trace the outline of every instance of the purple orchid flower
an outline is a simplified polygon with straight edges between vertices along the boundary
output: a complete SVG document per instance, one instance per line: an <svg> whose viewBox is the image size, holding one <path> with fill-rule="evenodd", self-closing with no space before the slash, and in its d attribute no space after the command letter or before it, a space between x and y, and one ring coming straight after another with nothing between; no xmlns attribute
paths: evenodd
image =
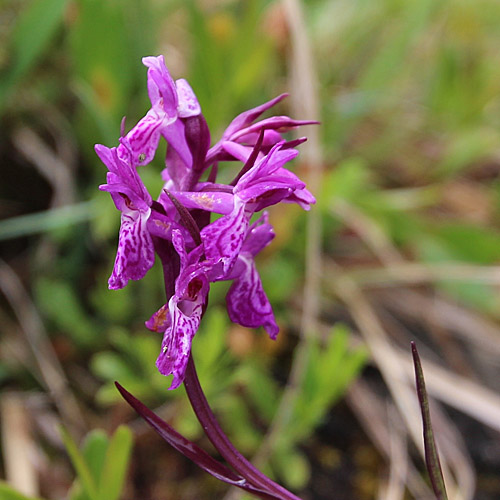
<svg viewBox="0 0 500 500"><path fill-rule="evenodd" d="M176 152L187 166L192 166L192 156L185 137L184 119L201 114L201 109L196 97L188 83L182 79L174 82L165 65L163 56L157 57L145 57L142 61L148 68L148 92L152 106L150 110L127 135L134 161L142 165L149 163L153 158L159 143L160 135L162 135Z"/></svg>
<svg viewBox="0 0 500 500"><path fill-rule="evenodd" d="M155 364L163 375L174 375L170 389L175 389L183 382L194 410L208 437L237 474L204 456L187 441L145 409L137 400L120 388L123 395L170 443L216 477L265 498L299 499L257 470L234 447L220 429L201 389L191 354L191 345L207 306L210 283L223 280L232 281L226 299L230 319L246 327L263 327L274 340L279 331L270 302L264 291L255 263L255 256L275 237L266 212L251 225L253 214L280 202L296 203L307 211L315 200L298 177L285 168L285 164L297 156L296 147L306 139L301 138L285 142L282 133L292 128L318 122L293 120L287 116L277 116L258 120L263 113L285 98L285 94L238 115L228 126L219 142L210 148L210 132L193 90L185 80L174 81L165 66L163 56L142 58L148 69L148 92L152 108L126 135L124 121L119 146L111 148L96 144L96 153L108 168L107 183L99 188L109 192L122 217L117 254L108 286L113 289L123 288L130 280L141 279L153 265L156 252L162 262L167 302L145 323L149 329L163 334L162 348ZM161 137L168 143L163 178L165 185L157 200L153 201L138 174L137 167L152 162ZM243 161L243 167L230 184L217 184L218 161ZM211 166L207 180L200 182L201 174ZM211 213L222 214L220 218L210 224Z"/></svg>
<svg viewBox="0 0 500 500"><path fill-rule="evenodd" d="M250 226L236 261L231 271L227 277L228 280L234 280L229 290L226 298L229 316L232 321L246 327L255 328L263 326L272 339L276 338L279 330L274 317L272 307L263 289L261 281L255 265L254 258L258 253L270 243L275 236L271 225L268 221L268 214L264 213L261 217Z"/></svg>
<svg viewBox="0 0 500 500"><path fill-rule="evenodd" d="M257 162L240 178L232 189L227 186L214 186L206 185L202 186L203 191L176 193L180 201L188 208L196 208L224 214L221 218L203 228L201 234L205 247L206 256L214 262L219 261L223 263L223 276L228 273L238 257L248 230L250 218L256 212L281 201L294 202L306 210L316 201L301 180L282 166L297 156L298 151L292 148L282 149L286 142L282 141L274 146L266 156L261 154ZM246 162L251 154L251 149L234 143L223 143L222 148L228 148L235 157Z"/></svg>
<svg viewBox="0 0 500 500"><path fill-rule="evenodd" d="M219 263L208 260L200 260L203 256L203 245L198 246L188 254L185 248L185 240L181 231L174 229L172 233L172 243L180 257L181 265L180 272L175 284L175 293L166 304L155 313L145 324L150 330L163 333L162 351L157 361L158 370L165 375L174 375L170 389L176 389L183 381L192 341L198 329L206 302L210 282L221 280L220 275L216 270ZM235 322L247 327L257 328L263 326L271 338L275 339L279 331L271 306L264 291L253 259L274 237L272 227L268 222L268 214L263 214L248 230L237 260L230 273L223 280L234 280L226 297L230 319Z"/></svg>
<svg viewBox="0 0 500 500"><path fill-rule="evenodd" d="M117 148L108 148L102 145L95 145L95 151L109 170L107 177L107 184L99 186L101 190L109 192L117 208L121 213L121 224L117 254L113 270L108 282L110 289L122 289L130 279L137 280L141 279L154 264L154 251L152 239L147 227L151 212L152 199L141 180L132 162L132 157L126 140L122 139L120 155Z"/></svg>
<svg viewBox="0 0 500 500"><path fill-rule="evenodd" d="M159 370L163 375L174 375L170 389L175 389L183 382L185 372L191 349L192 340L198 329L206 302L209 288L209 282L207 274L211 267L210 261L199 261L203 254L203 245L198 246L188 254L185 248L185 242L182 232L175 229L172 232L172 242L180 258L180 271L175 284L175 293L165 305L159 310L146 322L146 326L153 331L164 333L161 352L156 363Z"/></svg>
<svg viewBox="0 0 500 500"><path fill-rule="evenodd" d="M100 188L109 191L122 217L117 255L109 285L111 289L123 288L130 279L141 279L154 263L155 250L161 258L166 278L167 303L146 322L147 328L164 334L162 351L156 363L161 373L174 376L171 388L177 388L183 380L192 340L199 326L206 304L210 281L232 280L226 299L230 318L241 325L254 328L263 326L271 338L275 338L279 330L256 268L254 258L275 236L266 214L251 225L250 220L255 213L280 202L298 203L306 211L315 200L302 181L284 166L298 155L296 148L305 138L285 142L281 133L289 129L318 122L293 120L285 115L258 120L263 113L285 98L284 94L239 115L229 124L220 141L210 148L210 133L196 97L186 80L174 82L165 66L163 56L143 58L143 62L148 68L148 90L152 109L120 141L119 146L111 149L101 145L96 145L96 152L108 168L107 183ZM137 167L150 162L156 153L161 136L167 141L166 167L162 173L165 186L157 201L153 201L137 173ZM240 161L245 165L230 185L216 183L217 169L213 169L206 182L199 182L204 169L222 160ZM210 224L210 213L222 214L220 218Z"/></svg>

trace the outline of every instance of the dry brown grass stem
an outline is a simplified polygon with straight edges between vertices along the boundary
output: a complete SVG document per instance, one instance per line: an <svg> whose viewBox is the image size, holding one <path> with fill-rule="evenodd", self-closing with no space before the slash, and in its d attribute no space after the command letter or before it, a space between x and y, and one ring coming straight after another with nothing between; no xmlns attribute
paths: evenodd
<svg viewBox="0 0 500 500"><path fill-rule="evenodd" d="M373 443L382 455L386 458L390 465L392 474L396 474L399 480L407 486L414 498L419 499L426 499L431 497L432 493L409 456L405 456L405 465L391 463L394 456L391 447L391 434L393 430L390 426L393 420L389 421L386 410L387 406L382 400L382 396L379 396L360 378L350 386L346 396L346 400ZM397 424L401 427L402 423Z"/></svg>
<svg viewBox="0 0 500 500"><path fill-rule="evenodd" d="M342 199L337 199L331 208L332 213L341 219L346 225L354 230L363 240L372 251L377 258L386 266L390 266L396 263L401 263L405 261L399 252L377 223L354 206Z"/></svg>
<svg viewBox="0 0 500 500"><path fill-rule="evenodd" d="M404 302L407 313L412 307L412 302L404 299L400 293L402 284L425 284L448 280L467 280L492 284L500 283L500 268L496 266L489 267L458 264L427 265L407 262L376 222L347 202L339 200L331 207L332 212L357 233L367 246L384 266L370 269L360 268L349 270L342 269L334 263L324 264L329 283L335 281L334 292L347 306L370 349L374 360L382 374L407 425L408 431L417 445L421 442L420 427L415 418L413 406L407 406L413 392L413 367L407 360L409 353L393 349L375 310L363 294L362 287L376 286L397 287L391 295L396 296L398 305L392 304L392 309L397 309ZM463 377L465 395L458 390L461 386L455 374L434 365L429 375L426 361L425 374L430 394L467 413L487 425L491 425L494 421L499 422L496 394ZM458 440L450 439L449 435L458 435L454 424L441 414L440 437L443 454L443 466L447 480L449 499L471 499L474 493L476 476L464 445L459 446ZM498 327L489 324L485 330L490 344L498 352ZM425 307L420 310L421 319L429 316L429 298ZM446 390L452 389L453 382L456 388L445 395ZM357 407L359 417L361 417L362 408ZM448 428L448 437L441 431ZM474 317L475 323L481 322L480 318ZM474 406L474 411L466 411ZM444 377L439 379L437 372Z"/></svg>
<svg viewBox="0 0 500 500"><path fill-rule="evenodd" d="M500 266L486 266L458 263L426 264L410 262L392 263L385 268L378 267L373 268L361 267L346 271L350 278L363 287L394 287L404 285L415 285L431 283L438 281L464 281L477 282L495 285L500 284Z"/></svg>
<svg viewBox="0 0 500 500"><path fill-rule="evenodd" d="M405 486L407 482L408 468L408 455L406 437L406 433L402 426L400 421L396 416L395 408L391 404L387 404L387 414L388 426L390 430L389 435L389 459L390 469L388 481L381 484L378 495L379 500L403 500L405 493Z"/></svg>
<svg viewBox="0 0 500 500"><path fill-rule="evenodd" d="M37 472L35 465L35 445L32 438L30 418L24 402L26 397L18 393L8 393L3 395L0 403L2 447L6 480L17 490L21 493L28 496L35 496L39 493Z"/></svg>
<svg viewBox="0 0 500 500"><path fill-rule="evenodd" d="M422 434L419 409L412 379L411 383L408 372L412 367L408 354L404 360L393 347L375 311L355 282L345 275L339 267L335 273L332 266L330 270L328 283L335 294L347 307L371 353L372 357L378 368L406 425L409 434L423 457ZM450 491L458 491L455 483L450 476L447 485ZM443 455L442 462L445 469L450 462L447 456Z"/></svg>
<svg viewBox="0 0 500 500"><path fill-rule="evenodd" d="M43 381L45 387L59 411L64 424L76 434L81 435L85 425L83 416L78 406L76 399L70 389L68 381L49 340L42 321L34 304L17 275L10 266L0 259L0 289L6 298L15 314L32 355L31 371L36 370L39 379Z"/></svg>
<svg viewBox="0 0 500 500"><path fill-rule="evenodd" d="M12 135L12 141L16 148L38 171L52 185L53 192L51 207L57 207L75 203L74 175L69 166L31 129L27 127L23 127L16 130Z"/></svg>
<svg viewBox="0 0 500 500"><path fill-rule="evenodd" d="M400 315L404 315L413 321L420 321L431 314L434 322L438 323L441 327L451 331L466 341L477 350L487 354L497 360L500 355L500 327L495 323L484 316L462 306L456 304L439 295L429 295L421 292L398 287L397 291L390 291L377 294L383 299L384 306L395 311Z"/></svg>

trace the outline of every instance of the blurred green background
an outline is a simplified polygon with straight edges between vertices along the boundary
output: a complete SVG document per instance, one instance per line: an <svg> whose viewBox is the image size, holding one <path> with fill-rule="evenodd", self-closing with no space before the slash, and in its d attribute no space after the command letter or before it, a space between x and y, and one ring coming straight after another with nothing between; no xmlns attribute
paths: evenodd
<svg viewBox="0 0 500 500"><path fill-rule="evenodd" d="M302 177L320 176L313 221L321 226L322 274L315 289L320 314L310 335L300 331L307 237L311 216L290 205L270 212L278 236L257 263L281 328L278 343L230 323L224 309L224 284L213 286L211 305L193 345L201 382L227 433L249 458L255 455L264 441L268 450L257 458L264 470L304 498L428 498L421 459L411 437L416 433L407 397L412 391L409 339L417 339L429 368L428 388L438 410L436 433L443 433L443 459L449 470L450 498L500 498L500 398L497 381L500 374L499 216L500 212L500 4L494 0L303 0L301 17L316 72L312 76L320 105L320 164L313 173L306 157L294 166ZM235 494L185 461L135 418L113 386L114 379L158 412L182 433L209 449L191 412L183 389L167 392L169 381L157 373L154 363L162 340L145 329L144 322L163 302L161 270L156 265L144 279L112 293L106 289L116 250L119 216L107 194L97 190L107 172L93 151L94 143L116 146L123 115L129 128L149 109L143 56L163 54L173 78L186 78L196 92L215 141L234 115L293 88L294 30L286 4L277 1L43 0L0 0L0 370L2 438L1 476L13 482L10 463L33 478L27 497L88 499L182 499L237 498ZM7 443L12 410L22 412L20 439L36 460L14 458ZM96 428L111 434L123 422L134 432L133 454L117 470L95 467L118 450L128 450L130 435L122 429L110 440ZM153 196L161 190L162 151L140 174ZM290 372L297 374L285 415L277 409ZM300 104L305 96L290 96L276 112L292 115L291 101ZM0 482L0 498L25 498L7 487ZM75 443L54 429L59 423L69 430Z"/></svg>

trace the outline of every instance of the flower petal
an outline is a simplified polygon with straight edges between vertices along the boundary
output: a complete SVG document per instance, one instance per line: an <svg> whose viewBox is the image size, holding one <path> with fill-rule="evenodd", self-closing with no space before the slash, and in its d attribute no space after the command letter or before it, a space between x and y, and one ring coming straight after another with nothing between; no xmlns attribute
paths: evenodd
<svg viewBox="0 0 500 500"><path fill-rule="evenodd" d="M264 327L271 338L275 339L279 331L279 328L276 323L272 308L262 286L261 280L252 257L247 255L240 255L238 262L238 267L241 266L239 276L234 281L230 288L226 298L228 309L228 313L231 321L238 323L246 327L256 328L260 326Z"/></svg>
<svg viewBox="0 0 500 500"><path fill-rule="evenodd" d="M149 320L145 322L145 326L150 330L154 332L163 333L171 326L171 318L169 309L168 304L164 304L158 311L153 314Z"/></svg>
<svg viewBox="0 0 500 500"><path fill-rule="evenodd" d="M188 192L182 191L174 192L175 196L182 205L189 209L199 209L220 214L229 214L233 211L234 203L234 195L231 193L212 191Z"/></svg>
<svg viewBox="0 0 500 500"><path fill-rule="evenodd" d="M164 336L161 353L157 359L156 364L160 372L164 375L174 375L172 383L169 389L175 389L182 383L190 353L192 340L200 324L202 308L202 304L198 305L197 310L192 312L191 316L185 315L177 305L174 296L169 300L169 308L171 320L171 324L167 329Z"/></svg>
<svg viewBox="0 0 500 500"><path fill-rule="evenodd" d="M148 91L153 109L166 113L171 118L175 118L177 115L178 100L176 87L172 78L168 70L165 65L164 57L161 55L156 57L144 57L142 60L143 64L148 67Z"/></svg>
<svg viewBox="0 0 500 500"><path fill-rule="evenodd" d="M289 95L285 93L280 95L269 101L261 105L246 111L234 118L223 134L223 139L230 139L232 135L243 128L248 126L255 120L263 113L288 96Z"/></svg>
<svg viewBox="0 0 500 500"><path fill-rule="evenodd" d="M177 119L176 120L167 124L163 124L160 130L161 133L170 146L175 149L184 164L186 169L190 169L192 165L192 156L185 137L184 123L181 120Z"/></svg>
<svg viewBox="0 0 500 500"><path fill-rule="evenodd" d="M162 350L157 360L157 366L160 372L165 375L173 374L174 378L170 389L175 389L182 383L191 348L191 342L198 329L204 309L209 289L207 273L209 265L206 261L199 262L204 249L201 245L188 254L185 249L182 233L177 230L172 230L173 245L180 256L181 270L175 284L175 293L168 302L168 318L165 306L156 313L148 322L146 326L157 331L166 328L162 344Z"/></svg>
<svg viewBox="0 0 500 500"><path fill-rule="evenodd" d="M142 212L136 210L122 211L118 248L113 270L108 282L110 289L120 289L124 287L130 279L135 280L141 279L154 264L154 249L152 239L146 227L150 211Z"/></svg>
<svg viewBox="0 0 500 500"><path fill-rule="evenodd" d="M237 142L241 142L248 134L258 133L262 130L271 130L284 131L301 126L318 124L318 122L313 120L294 120L287 116L273 116L241 129L231 135L230 140Z"/></svg>
<svg viewBox="0 0 500 500"><path fill-rule="evenodd" d="M178 107L177 109L179 117L184 118L200 115L201 111L201 107L196 97L196 96L188 82L184 79L178 79L176 82L176 87L178 98Z"/></svg>
<svg viewBox="0 0 500 500"><path fill-rule="evenodd" d="M247 213L245 209L245 204L236 195L234 198L234 208L231 214L221 217L201 230L201 235L205 250L206 257L214 263L222 261L224 274L228 272L235 262L239 254L246 235L251 214Z"/></svg>
<svg viewBox="0 0 500 500"><path fill-rule="evenodd" d="M136 164L145 165L151 162L155 155L159 143L161 127L169 124L173 120L169 120L164 113L160 114L155 109L151 109L129 132L126 136L131 148L133 160Z"/></svg>
<svg viewBox="0 0 500 500"><path fill-rule="evenodd" d="M264 212L261 217L254 222L250 227L242 247L241 252L255 256L267 246L271 242L275 235L272 225L268 221L268 213Z"/></svg>

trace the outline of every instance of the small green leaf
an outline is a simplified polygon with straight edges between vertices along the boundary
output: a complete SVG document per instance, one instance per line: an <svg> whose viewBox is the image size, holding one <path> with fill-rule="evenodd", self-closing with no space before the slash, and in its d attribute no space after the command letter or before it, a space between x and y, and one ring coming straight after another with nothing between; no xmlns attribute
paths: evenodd
<svg viewBox="0 0 500 500"><path fill-rule="evenodd" d="M329 210L337 197L346 200L357 201L361 192L365 195L368 189L371 174L364 160L356 157L352 157L344 160L333 170L326 175L322 183L322 188L318 200L318 206L323 210Z"/></svg>
<svg viewBox="0 0 500 500"><path fill-rule="evenodd" d="M99 485L98 500L117 500L123 488L124 483L132 446L132 431L127 427L122 424L115 432L110 441L104 462Z"/></svg>
<svg viewBox="0 0 500 500"><path fill-rule="evenodd" d="M86 437L82 451L84 457L96 484L99 484L106 452L108 448L109 440L106 434L103 430L97 429L91 431Z"/></svg>
<svg viewBox="0 0 500 500"><path fill-rule="evenodd" d="M60 427L61 436L67 452L74 467L82 487L89 500L98 500L96 484L89 468L82 453L79 450L76 444L68 432L62 427Z"/></svg>
<svg viewBox="0 0 500 500"><path fill-rule="evenodd" d="M83 310L80 302L72 287L69 283L62 280L39 279L36 288L36 293L39 305L47 316L62 330L69 335L81 346L92 346L98 338L98 333L88 315Z"/></svg>
<svg viewBox="0 0 500 500"><path fill-rule="evenodd" d="M3 240L47 232L52 230L87 221L95 217L98 212L95 209L95 204L90 202L85 202L78 204L70 205L45 211L14 217L0 221L0 240Z"/></svg>
<svg viewBox="0 0 500 500"><path fill-rule="evenodd" d="M13 488L7 483L1 480L0 481L0 499L3 500L43 500L37 497L29 497L17 491Z"/></svg>
<svg viewBox="0 0 500 500"><path fill-rule="evenodd" d="M17 23L12 34L10 51L11 57L11 65L4 76L0 81L0 114L7 101L8 95L22 79L35 63L43 56L44 52L62 21L64 10L68 0L33 0L28 8L24 10Z"/></svg>
<svg viewBox="0 0 500 500"><path fill-rule="evenodd" d="M286 453L280 453L277 458L273 463L277 469L278 474L282 477L286 485L293 489L301 489L306 485L310 477L311 471L310 465L306 457L300 452L296 450L287 450Z"/></svg>
<svg viewBox="0 0 500 500"><path fill-rule="evenodd" d="M92 357L91 364L91 368L92 372L101 378L108 381L121 380L123 381L128 380L134 380L136 377L134 373L130 368L123 356L114 352L102 351L97 353Z"/></svg>
<svg viewBox="0 0 500 500"><path fill-rule="evenodd" d="M279 392L275 380L269 375L265 366L260 360L254 359L249 359L238 367L236 374L236 380L246 387L252 402L255 406L259 414L270 422L275 413L279 400Z"/></svg>
<svg viewBox="0 0 500 500"><path fill-rule="evenodd" d="M472 165L480 159L488 156L488 154L493 154L495 148L499 140L498 132L492 128L475 126L473 129L461 131L455 134L450 140L442 160L435 168L434 175L441 178L456 175Z"/></svg>

